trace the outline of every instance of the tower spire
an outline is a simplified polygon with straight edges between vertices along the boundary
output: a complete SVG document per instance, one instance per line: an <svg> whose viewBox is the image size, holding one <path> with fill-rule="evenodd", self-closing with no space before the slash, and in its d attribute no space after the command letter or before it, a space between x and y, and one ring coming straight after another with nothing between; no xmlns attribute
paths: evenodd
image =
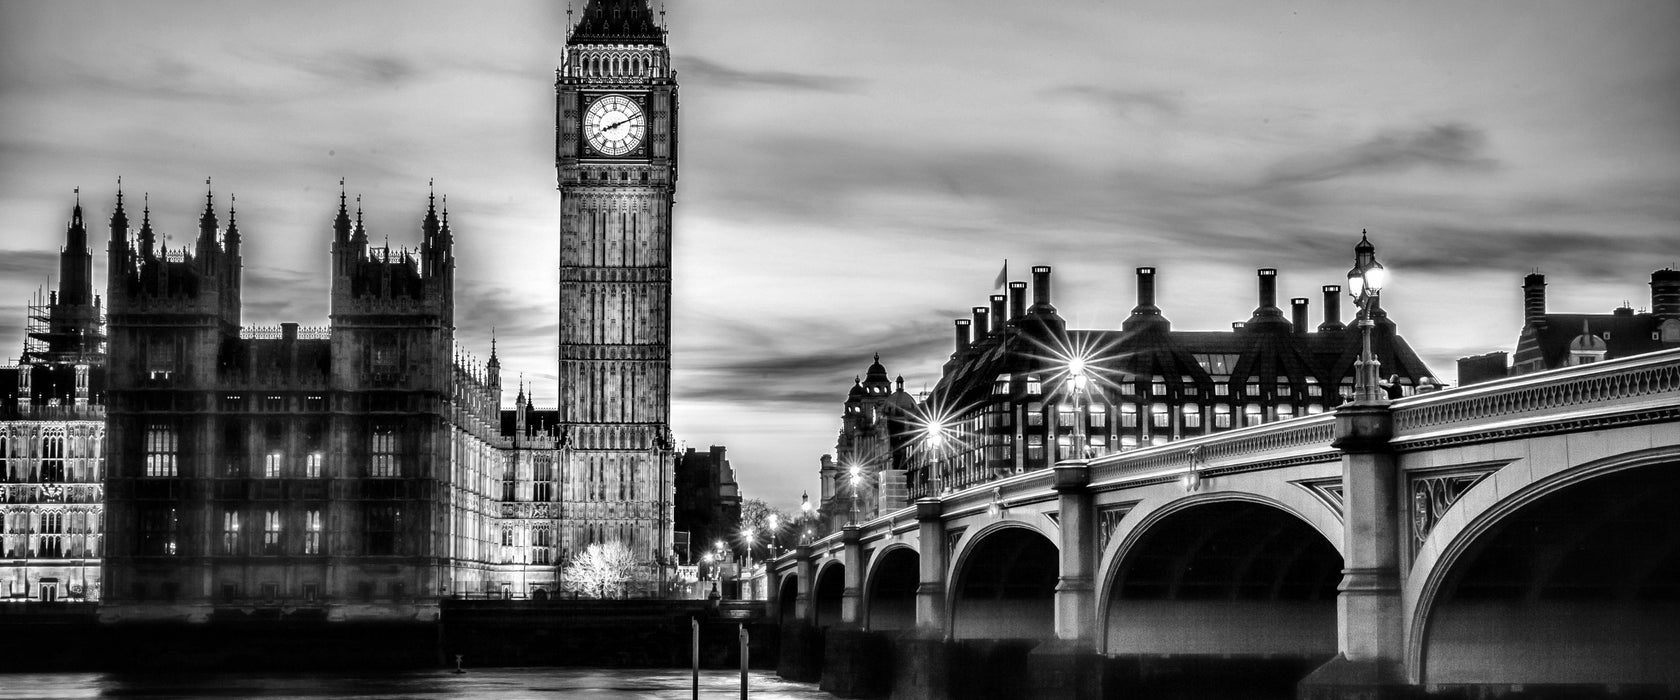
<svg viewBox="0 0 1680 700"><path fill-rule="evenodd" d="M142 224L139 234L141 253L143 259L153 258L155 254L155 234L151 226L149 218L149 193L143 193L143 217Z"/></svg>

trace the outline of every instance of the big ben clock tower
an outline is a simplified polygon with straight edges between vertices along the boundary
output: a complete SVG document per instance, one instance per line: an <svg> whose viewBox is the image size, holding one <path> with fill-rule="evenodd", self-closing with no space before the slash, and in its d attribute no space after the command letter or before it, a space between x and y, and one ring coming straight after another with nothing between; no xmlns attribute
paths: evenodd
<svg viewBox="0 0 1680 700"><path fill-rule="evenodd" d="M558 458L563 471L561 546L574 555L593 543L621 542L643 563L662 559L671 552L674 453L669 425L671 305L672 210L677 172L677 88L662 27L644 0L587 0L580 21L572 28L556 83L556 165L561 196L559 322L560 419L564 433Z"/></svg>

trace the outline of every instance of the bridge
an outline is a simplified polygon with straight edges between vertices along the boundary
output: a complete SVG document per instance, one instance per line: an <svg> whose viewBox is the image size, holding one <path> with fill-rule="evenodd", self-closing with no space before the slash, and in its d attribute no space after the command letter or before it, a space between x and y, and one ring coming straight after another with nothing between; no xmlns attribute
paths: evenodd
<svg viewBox="0 0 1680 700"><path fill-rule="evenodd" d="M771 611L782 624L780 673L841 695L904 698L1033 698L1164 697L1185 691L1320 698L1450 696L1556 697L1613 692L1629 696L1680 694L1680 351L1666 351L1372 404L1350 404L1326 413L1055 466L940 497L861 523L775 559L767 569Z"/></svg>

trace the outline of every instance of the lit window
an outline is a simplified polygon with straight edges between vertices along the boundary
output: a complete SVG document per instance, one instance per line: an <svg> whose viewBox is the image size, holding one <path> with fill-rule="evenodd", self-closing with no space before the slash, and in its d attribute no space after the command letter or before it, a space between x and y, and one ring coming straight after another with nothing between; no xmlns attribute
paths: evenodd
<svg viewBox="0 0 1680 700"><path fill-rule="evenodd" d="M1262 406L1257 403L1250 403L1245 405L1244 410L1245 415L1244 424L1249 426L1258 425L1264 422L1264 411Z"/></svg>
<svg viewBox="0 0 1680 700"><path fill-rule="evenodd" d="M1151 425L1156 428L1168 428L1171 424L1171 414L1170 407L1165 403L1155 403L1151 405Z"/></svg>
<svg viewBox="0 0 1680 700"><path fill-rule="evenodd" d="M282 469L283 456L278 453L271 453L265 456L264 478L280 478Z"/></svg>
<svg viewBox="0 0 1680 700"><path fill-rule="evenodd" d="M1029 460L1042 460L1044 457L1044 435L1027 435L1027 445L1026 458Z"/></svg>
<svg viewBox="0 0 1680 700"><path fill-rule="evenodd" d="M1306 392L1308 397L1318 397L1323 395L1322 387L1318 382L1316 378L1310 376L1306 378L1307 388Z"/></svg>
<svg viewBox="0 0 1680 700"><path fill-rule="evenodd" d="M175 508L150 508L141 511L140 549L142 554L172 556L178 554L178 516Z"/></svg>
<svg viewBox="0 0 1680 700"><path fill-rule="evenodd" d="M1279 402L1276 407L1276 414L1278 419L1286 419L1294 416L1294 411L1293 404L1286 402Z"/></svg>
<svg viewBox="0 0 1680 700"><path fill-rule="evenodd" d="M1167 385L1164 377L1156 375L1152 378L1151 389L1153 395L1158 397L1167 395Z"/></svg>
<svg viewBox="0 0 1680 700"><path fill-rule="evenodd" d="M1230 392L1230 384L1224 381L1217 381L1214 385L1214 396L1229 396Z"/></svg>
<svg viewBox="0 0 1680 700"><path fill-rule="evenodd" d="M1089 415L1089 425L1093 428L1101 428L1106 427L1107 423L1105 406L1101 404L1094 404L1088 407Z"/></svg>
<svg viewBox="0 0 1680 700"><path fill-rule="evenodd" d="M1042 384L1039 375L1035 374L1029 374L1027 380L1026 393L1030 395L1038 395L1042 393Z"/></svg>
<svg viewBox="0 0 1680 700"><path fill-rule="evenodd" d="M1231 406L1220 404L1214 405L1214 423L1213 427L1217 429L1227 429L1232 427L1232 421Z"/></svg>
<svg viewBox="0 0 1680 700"><path fill-rule="evenodd" d="M281 513L277 510L267 510L264 515L263 544L263 554L268 555L275 555L283 553L281 537Z"/></svg>
<svg viewBox="0 0 1680 700"><path fill-rule="evenodd" d="M552 563L552 537L550 529L545 526L536 526L532 531L531 564L546 565Z"/></svg>
<svg viewBox="0 0 1680 700"><path fill-rule="evenodd" d="M1315 415L1323 413L1325 411L1325 407L1321 404L1313 403L1307 405L1307 413L1310 415Z"/></svg>
<svg viewBox="0 0 1680 700"><path fill-rule="evenodd" d="M317 555L322 553L321 543L322 539L323 524L321 510L310 510L306 512L305 527L304 554L309 555Z"/></svg>
<svg viewBox="0 0 1680 700"><path fill-rule="evenodd" d="M1070 426L1074 424L1076 414L1075 407L1071 404L1060 404L1058 407L1058 425L1063 426Z"/></svg>
<svg viewBox="0 0 1680 700"><path fill-rule="evenodd" d="M369 476L376 477L393 477L398 476L397 454L397 437L396 432L391 426L380 426L375 428L371 438L371 443L369 469Z"/></svg>
<svg viewBox="0 0 1680 700"><path fill-rule="evenodd" d="M225 511L222 526L222 554L235 555L239 554L240 514L236 511Z"/></svg>
<svg viewBox="0 0 1680 700"><path fill-rule="evenodd" d="M1138 446L1138 437L1130 435L1125 435L1120 438L1121 450L1134 449Z"/></svg>
<svg viewBox="0 0 1680 700"><path fill-rule="evenodd" d="M148 426L146 434L145 475L149 477L177 477L177 461L178 437L174 427L169 425L155 423Z"/></svg>
<svg viewBox="0 0 1680 700"><path fill-rule="evenodd" d="M994 381L992 392L995 395L1006 395L1010 393L1010 387L1012 379L1011 374L999 374Z"/></svg>
<svg viewBox="0 0 1680 700"><path fill-rule="evenodd" d="M1119 405L1120 417L1120 427L1127 428L1134 428L1138 427L1138 408L1137 404L1125 403Z"/></svg>
<svg viewBox="0 0 1680 700"><path fill-rule="evenodd" d="M1043 404L1039 402L1032 402L1027 405L1026 422L1026 426L1042 426L1044 423Z"/></svg>
<svg viewBox="0 0 1680 700"><path fill-rule="evenodd" d="M1194 403L1187 403L1180 407L1182 418L1181 425L1185 428L1200 428L1202 424L1202 416L1198 405Z"/></svg>
<svg viewBox="0 0 1680 700"><path fill-rule="evenodd" d="M305 465L306 477L311 478L320 478L322 475L322 469L324 460L323 455L319 452L314 452L306 455Z"/></svg>

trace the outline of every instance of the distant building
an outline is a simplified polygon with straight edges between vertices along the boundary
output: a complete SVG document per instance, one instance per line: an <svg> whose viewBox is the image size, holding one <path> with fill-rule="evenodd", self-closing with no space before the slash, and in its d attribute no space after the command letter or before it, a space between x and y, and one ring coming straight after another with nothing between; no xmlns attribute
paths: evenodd
<svg viewBox="0 0 1680 700"><path fill-rule="evenodd" d="M17 365L0 366L0 604L12 602L97 601L101 596L101 560L104 551L105 391L105 345L101 300L92 293L92 260L79 200L73 210L60 260L60 289L29 304L24 349Z"/></svg>
<svg viewBox="0 0 1680 700"><path fill-rule="evenodd" d="M955 349L931 393L913 408L894 406L880 443L859 439L870 434L848 422L842 436L852 434L851 443L876 445L889 457L883 471L905 470L909 498L964 489L1006 476L1049 467L1061 460L1131 449L1330 410L1352 394L1354 370L1361 346L1360 332L1341 320L1341 286L1323 286L1323 321L1313 325L1306 298L1292 298L1288 314L1277 306L1277 270L1259 269L1257 306L1249 318L1226 331L1177 331L1155 303L1156 271L1150 267L1137 268L1137 304L1119 330L1069 330L1051 302L1049 267L1034 267L1030 303L1027 283L1017 281L955 324ZM1398 333L1396 325L1379 306L1373 314L1372 344L1392 396L1437 387L1431 372ZM844 466L824 464L824 501L838 504L847 495ZM867 405L868 388L848 399L848 416Z"/></svg>
<svg viewBox="0 0 1680 700"><path fill-rule="evenodd" d="M694 564L700 555L708 550L713 541L733 538L733 529L740 520L742 501L735 474L726 457L726 447L713 445L705 453L689 448L677 456L676 479L676 528L677 554L683 564Z"/></svg>
<svg viewBox="0 0 1680 700"><path fill-rule="evenodd" d="M1680 347L1680 271L1666 268L1652 272L1650 283L1651 305L1649 311L1636 311L1626 304L1606 314L1551 313L1547 311L1544 274L1529 274L1524 281L1524 325L1512 362L1511 374L1522 374Z"/></svg>
<svg viewBox="0 0 1680 700"><path fill-rule="evenodd" d="M906 466L917 435L913 431L919 402L903 390L903 378L891 379L877 354L863 376L857 379L847 396L836 446L837 459L824 454L819 472L821 479L821 500L817 511L827 531L835 530L848 521L870 519L882 512L899 509L907 503Z"/></svg>

